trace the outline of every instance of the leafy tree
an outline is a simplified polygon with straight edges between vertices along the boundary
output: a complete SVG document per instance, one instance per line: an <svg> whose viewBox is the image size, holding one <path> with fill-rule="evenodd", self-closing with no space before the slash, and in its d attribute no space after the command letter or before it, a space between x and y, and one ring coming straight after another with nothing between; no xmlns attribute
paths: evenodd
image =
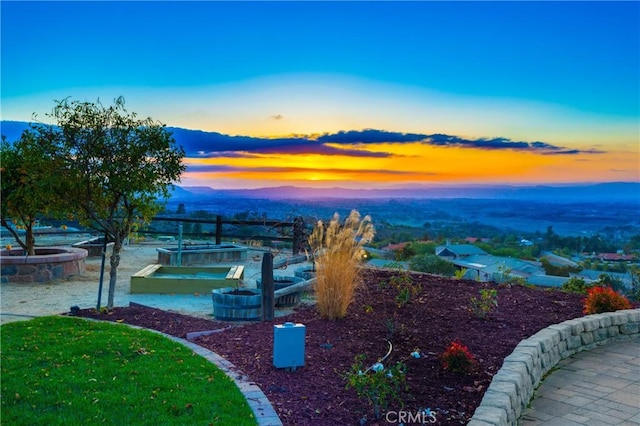
<svg viewBox="0 0 640 426"><path fill-rule="evenodd" d="M34 227L38 218L44 215L53 217L59 214L57 210L61 183L59 179L60 158L57 154L56 137L51 127L41 126L41 132L34 129L28 129L23 132L19 140L12 144L3 137L0 143L0 159L2 166L0 170L0 196L2 200L0 218L2 225L8 229L27 255L35 255L35 242ZM24 239L16 230L16 225L25 229ZM12 227L9 220L14 222Z"/></svg>
<svg viewBox="0 0 640 426"><path fill-rule="evenodd" d="M185 215L186 213L186 209L184 203L180 203L177 208L176 213L178 215Z"/></svg>
<svg viewBox="0 0 640 426"><path fill-rule="evenodd" d="M402 249L396 250L395 255L396 260L398 261L402 261L407 260L416 255L415 248L414 250L413 244L406 244Z"/></svg>
<svg viewBox="0 0 640 426"><path fill-rule="evenodd" d="M634 250L640 250L640 234L636 234L630 238L628 245L629 245L629 251Z"/></svg>
<svg viewBox="0 0 640 426"><path fill-rule="evenodd" d="M600 274L597 285L602 286L609 287L616 291L621 293L625 291L624 282L620 279L615 277L608 274Z"/></svg>
<svg viewBox="0 0 640 426"><path fill-rule="evenodd" d="M409 261L410 269L415 271L431 273L446 276L454 276L456 268L453 264L433 254L425 254L423 255L415 256Z"/></svg>
<svg viewBox="0 0 640 426"><path fill-rule="evenodd" d="M413 249L416 253L416 255L429 254L434 254L437 246L437 244L433 242L416 242L411 244L411 245Z"/></svg>
<svg viewBox="0 0 640 426"><path fill-rule="evenodd" d="M630 278L630 286L626 294L630 300L635 301L640 301L640 267L632 267L629 272Z"/></svg>
<svg viewBox="0 0 640 426"><path fill-rule="evenodd" d="M114 242L113 253L110 259L110 276L107 308L112 309L122 246L134 226L148 222L163 207L159 200L167 200L174 182L178 182L185 167L182 163L184 149L176 145L174 138L164 125L150 118L140 119L125 109L123 97L118 97L112 106L103 106L99 101L95 103L63 100L57 101L51 117L56 120L65 162L64 176L68 178L69 191L66 198L70 210L76 210L83 224L104 234Z"/></svg>
<svg viewBox="0 0 640 426"><path fill-rule="evenodd" d="M201 234L203 231L202 223L197 222L193 224L191 232L195 234Z"/></svg>
<svg viewBox="0 0 640 426"><path fill-rule="evenodd" d="M580 272L581 268L579 267L574 267L569 265L563 266L558 266L554 265L546 258L541 258L540 261L541 265L545 271L546 275L569 277L571 272L572 273Z"/></svg>

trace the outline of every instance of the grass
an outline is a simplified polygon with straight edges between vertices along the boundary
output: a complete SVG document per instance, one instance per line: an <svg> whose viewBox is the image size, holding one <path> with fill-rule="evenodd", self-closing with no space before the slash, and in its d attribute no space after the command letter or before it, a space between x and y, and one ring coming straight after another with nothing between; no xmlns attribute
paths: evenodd
<svg viewBox="0 0 640 426"><path fill-rule="evenodd" d="M3 424L22 425L44 424L53 425L87 424L140 425L228 424L239 425L253 425L257 423L249 406L234 382L215 366L187 348L156 333L114 324L88 321L77 318L61 317L43 317L29 321L9 323L0 327L1 357L1 416Z"/></svg>
<svg viewBox="0 0 640 426"><path fill-rule="evenodd" d="M348 306L352 303L354 296L354 291L361 281L359 265L362 261L364 253L363 246L372 240L375 234L375 230L371 222L371 218L367 216L361 219L360 214L354 209L342 224L337 212L326 228L322 221L318 222L310 237L309 242L315 253L316 271L316 284L315 289L318 313L324 318L331 319L343 318L346 314Z"/></svg>

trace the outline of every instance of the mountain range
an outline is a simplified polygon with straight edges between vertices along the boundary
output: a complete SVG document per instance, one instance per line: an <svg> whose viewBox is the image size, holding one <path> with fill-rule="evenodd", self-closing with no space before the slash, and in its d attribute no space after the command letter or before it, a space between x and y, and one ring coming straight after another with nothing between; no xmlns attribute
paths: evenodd
<svg viewBox="0 0 640 426"><path fill-rule="evenodd" d="M307 200L340 198L347 199L410 199L432 199L455 198L521 200L544 201L557 203L570 202L587 202L591 201L637 203L640 207L640 182L615 182L578 185L550 186L545 185L529 186L470 186L424 187L389 189L316 188L289 186L271 187L256 189L239 189L227 190L208 187L184 187L176 186L171 197L173 201L187 200L197 198L242 198L276 200L303 199Z"/></svg>

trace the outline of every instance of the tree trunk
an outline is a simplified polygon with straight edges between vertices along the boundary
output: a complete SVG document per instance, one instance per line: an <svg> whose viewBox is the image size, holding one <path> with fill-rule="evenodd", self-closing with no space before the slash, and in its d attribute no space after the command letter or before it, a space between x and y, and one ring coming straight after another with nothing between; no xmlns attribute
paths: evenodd
<svg viewBox="0 0 640 426"><path fill-rule="evenodd" d="M35 254L35 239L33 231L33 222L32 222L26 226L26 234L25 238L26 242L26 247L27 255L30 256L34 256Z"/></svg>
<svg viewBox="0 0 640 426"><path fill-rule="evenodd" d="M112 311L114 304L114 299L115 291L117 280L117 270L120 260L120 253L122 246L122 241L117 235L114 242L112 255L110 259L110 277L108 293L107 309Z"/></svg>

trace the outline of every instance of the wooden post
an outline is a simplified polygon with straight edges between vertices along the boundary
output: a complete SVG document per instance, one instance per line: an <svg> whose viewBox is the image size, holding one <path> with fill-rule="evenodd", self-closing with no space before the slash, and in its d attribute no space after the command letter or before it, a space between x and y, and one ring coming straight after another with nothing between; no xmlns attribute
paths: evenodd
<svg viewBox="0 0 640 426"><path fill-rule="evenodd" d="M216 233L215 235L216 245L220 245L221 243L222 229L222 218L219 214L216 217Z"/></svg>
<svg viewBox="0 0 640 426"><path fill-rule="evenodd" d="M271 252L267 252L263 255L262 266L262 277L261 281L262 289L262 321L273 321L274 317L274 307L275 303L273 269L273 256Z"/></svg>
<svg viewBox="0 0 640 426"><path fill-rule="evenodd" d="M304 219L301 217L296 217L293 224L293 237L292 254L295 255L299 254L302 250L304 235L304 227L305 229Z"/></svg>

